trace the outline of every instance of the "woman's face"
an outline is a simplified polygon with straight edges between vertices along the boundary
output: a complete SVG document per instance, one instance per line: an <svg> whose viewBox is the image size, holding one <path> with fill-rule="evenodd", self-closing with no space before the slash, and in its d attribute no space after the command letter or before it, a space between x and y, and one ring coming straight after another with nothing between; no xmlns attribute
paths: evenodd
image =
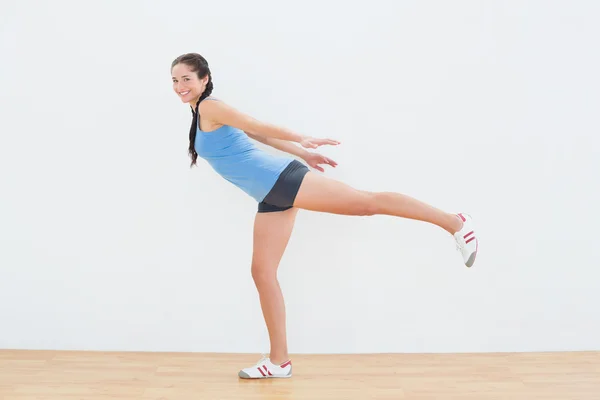
<svg viewBox="0 0 600 400"><path fill-rule="evenodd" d="M208 80L208 75L201 79L198 78L197 72L192 71L191 67L183 63L179 63L172 68L172 73L173 89L180 98L182 102L194 105L197 100L205 90Z"/></svg>

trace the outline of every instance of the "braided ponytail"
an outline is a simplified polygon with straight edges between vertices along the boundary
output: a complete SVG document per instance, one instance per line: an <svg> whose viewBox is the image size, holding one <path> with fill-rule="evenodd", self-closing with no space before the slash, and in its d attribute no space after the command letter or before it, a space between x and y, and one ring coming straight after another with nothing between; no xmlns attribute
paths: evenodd
<svg viewBox="0 0 600 400"><path fill-rule="evenodd" d="M192 110L192 114L193 116L189 134L189 144L188 153L192 160L190 166L196 165L197 155L195 148L195 143L196 133L199 126L199 105L201 101L202 101L210 95L213 89L212 78L209 72L209 80L205 89L205 90L196 103L195 110Z"/></svg>
<svg viewBox="0 0 600 400"><path fill-rule="evenodd" d="M197 73L199 79L203 79L208 75L208 81L204 91L201 95L196 103L195 108L191 110L193 116L189 134L189 142L188 153L191 159L190 168L196 164L198 155L195 149L195 143L196 133L199 126L199 104L211 94L213 90L213 85L211 73L206 59L199 54L195 53L187 53L176 58L172 63L171 68L180 63L188 65L192 70L192 71Z"/></svg>

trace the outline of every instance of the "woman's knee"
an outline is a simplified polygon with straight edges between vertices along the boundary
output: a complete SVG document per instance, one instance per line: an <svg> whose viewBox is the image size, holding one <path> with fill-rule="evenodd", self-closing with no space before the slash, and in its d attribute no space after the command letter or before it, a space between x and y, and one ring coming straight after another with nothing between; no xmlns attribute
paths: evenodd
<svg viewBox="0 0 600 400"><path fill-rule="evenodd" d="M366 191L360 191L360 199L356 203L354 207L356 215L365 216L370 216L375 215L379 213L379 204L377 196L377 193Z"/></svg>
<svg viewBox="0 0 600 400"><path fill-rule="evenodd" d="M251 271L252 277L254 281L257 286L264 285L272 284L277 282L276 268L270 268L268 266L254 262L252 264Z"/></svg>

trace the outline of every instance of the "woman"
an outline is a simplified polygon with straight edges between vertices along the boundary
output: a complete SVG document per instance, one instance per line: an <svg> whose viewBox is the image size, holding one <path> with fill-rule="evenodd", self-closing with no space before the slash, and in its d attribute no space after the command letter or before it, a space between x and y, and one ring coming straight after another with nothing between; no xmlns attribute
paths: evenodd
<svg viewBox="0 0 600 400"><path fill-rule="evenodd" d="M305 136L283 128L259 121L211 97L213 87L212 76L207 62L200 54L190 53L176 58L171 65L173 88L183 103L188 103L192 109L193 119L189 136L189 153L192 159L191 166L195 165L198 156L204 159L224 178L254 198L258 204L253 236L252 276L258 291L262 310L269 334L271 347L269 357L264 357L256 365L240 370L238 375L243 378L292 377L292 368L287 349L284 299L277 278L277 270L291 234L298 209L357 216L386 215L408 218L435 224L453 235L467 267L471 267L476 257L478 244L470 216L445 212L405 195L391 192L370 192L356 189L338 181L324 177L311 171L303 164L291 157L277 156L261 151L249 138L256 140L303 159L313 168L324 171L320 164L336 167L336 163L327 157L306 151L324 145L338 145L338 141ZM300 147L291 142L300 143Z"/></svg>

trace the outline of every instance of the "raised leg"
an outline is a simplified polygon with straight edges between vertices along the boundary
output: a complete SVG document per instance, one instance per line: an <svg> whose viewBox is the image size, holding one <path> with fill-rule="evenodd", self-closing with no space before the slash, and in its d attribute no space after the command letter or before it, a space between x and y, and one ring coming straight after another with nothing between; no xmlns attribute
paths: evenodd
<svg viewBox="0 0 600 400"><path fill-rule="evenodd" d="M255 220L253 239L252 275L259 294L262 311L269 334L271 348L270 353L271 362L278 364L288 360L288 355L286 327L286 315L283 295L277 277L277 270L291 235L298 209L293 208L281 212L257 213Z"/></svg>
<svg viewBox="0 0 600 400"><path fill-rule="evenodd" d="M430 205L406 195L394 192L373 192L356 189L344 183L315 173L311 171L306 174L295 200L294 207L315 211L346 215L356 215L360 216L375 215L388 215L423 221L434 224L453 234L460 230L463 224L461 220L457 215L445 212Z"/></svg>

